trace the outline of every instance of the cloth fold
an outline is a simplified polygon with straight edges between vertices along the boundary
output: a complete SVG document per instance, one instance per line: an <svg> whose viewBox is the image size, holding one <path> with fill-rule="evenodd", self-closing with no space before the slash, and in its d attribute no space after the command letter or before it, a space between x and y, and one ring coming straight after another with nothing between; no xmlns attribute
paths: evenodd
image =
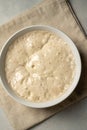
<svg viewBox="0 0 87 130"><path fill-rule="evenodd" d="M43 2L29 10L26 11L0 27L0 50L4 44L9 37L18 30L31 25L42 24L52 26L61 30L67 34L73 41L76 45L81 55L82 63L82 72L81 77L76 89L75 90L66 100L59 104L55 106L49 108L43 109L36 109L24 106L20 104L15 101L10 97L8 95L4 90L0 84L0 106L5 112L11 124L14 128L14 130L24 130L29 128L53 115L58 112L84 98L87 96L87 52L87 41L84 35L81 31L73 16L70 11L66 1L64 0L44 0Z"/></svg>

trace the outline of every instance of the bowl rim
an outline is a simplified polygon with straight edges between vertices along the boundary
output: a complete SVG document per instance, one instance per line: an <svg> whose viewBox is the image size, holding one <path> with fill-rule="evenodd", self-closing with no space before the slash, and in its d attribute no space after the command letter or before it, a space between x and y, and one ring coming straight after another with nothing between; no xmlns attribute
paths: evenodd
<svg viewBox="0 0 87 130"><path fill-rule="evenodd" d="M81 69L82 65L81 64L81 60L79 52L76 46L72 40L63 32L58 29L51 26L43 25L34 25L30 26L23 28L20 30L16 31L16 33L15 33L6 41L1 50L0 55L0 81L3 87L6 91L13 99L22 104L26 106L28 106L34 108L45 108L53 106L57 104L58 104L63 101L73 92L77 85L79 81L81 73ZM3 76L3 72L5 73L3 69L4 68L2 63L5 62L4 58L5 60L6 50L7 52L9 45L10 47L11 41L12 41L23 34L27 32L31 31L33 30L46 30L54 33L62 38L66 41L66 43L70 45L72 52L74 55L75 60L76 64L76 74L74 79L68 90L61 96L57 98L50 101L40 103L36 103L28 101L25 100L15 94L12 89L11 90L8 84L4 75Z"/></svg>

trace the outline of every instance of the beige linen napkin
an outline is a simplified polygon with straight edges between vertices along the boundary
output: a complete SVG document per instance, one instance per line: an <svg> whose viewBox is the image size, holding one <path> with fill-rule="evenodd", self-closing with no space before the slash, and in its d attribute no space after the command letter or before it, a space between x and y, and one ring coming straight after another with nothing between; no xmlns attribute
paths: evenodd
<svg viewBox="0 0 87 130"><path fill-rule="evenodd" d="M14 130L24 130L31 127L58 112L72 104L86 97L87 95L87 41L85 37L81 31L79 27L71 13L67 4L65 0L44 0L44 1L35 7L23 13L6 24L0 27L0 49L5 42L13 33L22 28L28 26L36 24L43 24L52 26L61 30L67 34L74 42L78 48L80 52L82 60L82 73L81 78L77 87L70 97L61 103L53 107L44 109L36 109L24 106L20 104L15 101L10 97L8 95L3 89L1 85L0 88L0 105L5 112L11 124L14 128Z"/></svg>

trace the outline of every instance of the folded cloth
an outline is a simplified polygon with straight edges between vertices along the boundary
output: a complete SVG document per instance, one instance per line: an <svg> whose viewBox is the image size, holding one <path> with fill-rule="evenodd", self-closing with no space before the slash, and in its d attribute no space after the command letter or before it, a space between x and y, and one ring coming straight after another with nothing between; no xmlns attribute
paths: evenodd
<svg viewBox="0 0 87 130"><path fill-rule="evenodd" d="M35 125L51 116L67 107L76 102L86 97L87 95L87 79L86 81L87 75L87 41L84 35L81 31L73 16L70 11L66 1L64 0L44 0L43 2L38 5L34 7L30 10L28 10L16 17L9 22L5 24L0 27L0 50L1 48L9 37L18 30L31 25L42 24L52 26L61 30L64 32L73 40L80 52L82 61L82 74L79 82L77 87L73 93L72 92L71 96L61 103L55 106L49 108L43 109L36 109L28 107L25 106L20 104L15 101L10 97L8 95L4 90L0 84L0 105L1 107L5 112L11 124L14 128L14 130L24 130L29 128Z"/></svg>

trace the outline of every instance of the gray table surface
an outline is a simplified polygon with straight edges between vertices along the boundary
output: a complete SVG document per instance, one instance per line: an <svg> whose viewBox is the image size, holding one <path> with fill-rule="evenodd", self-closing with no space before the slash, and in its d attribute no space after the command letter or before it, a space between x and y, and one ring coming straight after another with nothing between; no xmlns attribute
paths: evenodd
<svg viewBox="0 0 87 130"><path fill-rule="evenodd" d="M75 104L59 113L52 117L46 121L40 124L35 127L34 127L30 130L87 130L87 99L85 99L81 101L80 102ZM42 0L0 0L0 25L1 25L6 22L10 20L9 19L13 18L15 15L19 14L23 11L30 8L34 5L41 1ZM2 109L0 107L0 130L13 130L13 129L10 125L6 116Z"/></svg>

